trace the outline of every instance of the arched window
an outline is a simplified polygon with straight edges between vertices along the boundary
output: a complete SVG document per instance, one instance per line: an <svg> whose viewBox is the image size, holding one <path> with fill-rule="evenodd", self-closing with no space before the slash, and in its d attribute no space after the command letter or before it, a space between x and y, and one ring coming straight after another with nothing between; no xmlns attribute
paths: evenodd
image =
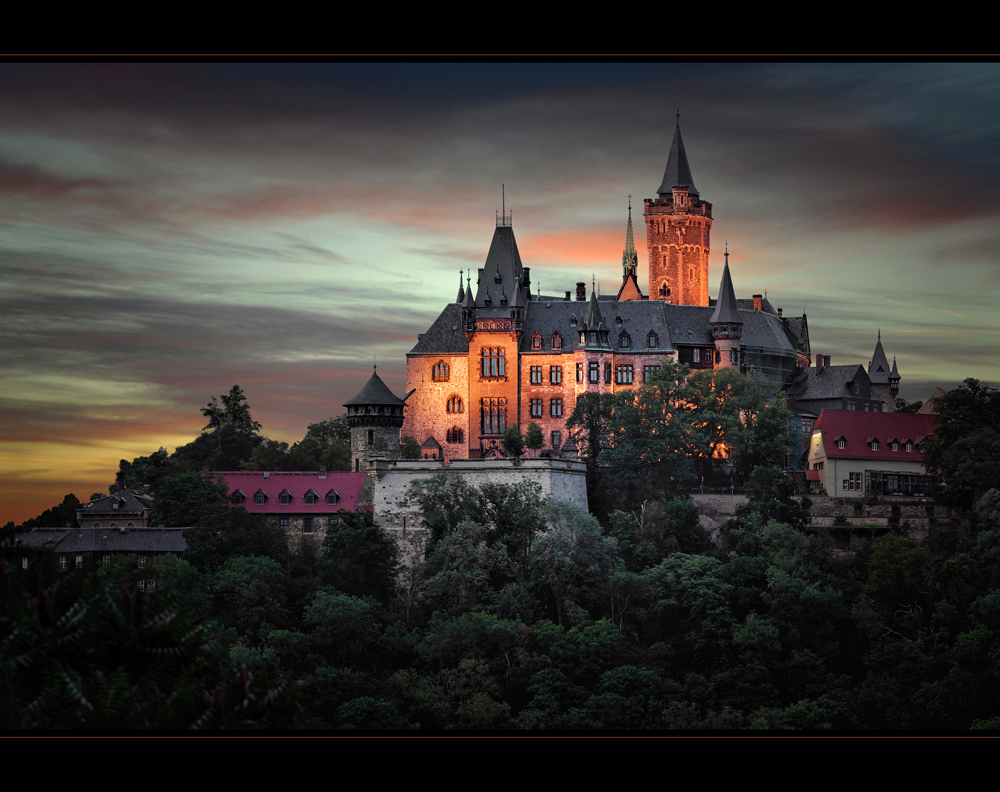
<svg viewBox="0 0 1000 792"><path fill-rule="evenodd" d="M531 341L531 350L538 350L542 349L542 339L540 333L536 331L532 336Z"/></svg>
<svg viewBox="0 0 1000 792"><path fill-rule="evenodd" d="M574 328L577 327L577 316L573 315L570 320L570 326Z"/></svg>
<svg viewBox="0 0 1000 792"><path fill-rule="evenodd" d="M553 332L550 342L552 350L560 350L562 343L561 335L557 332Z"/></svg>
<svg viewBox="0 0 1000 792"><path fill-rule="evenodd" d="M484 348L481 353L482 361L482 378L496 378L505 377L505 352L504 348Z"/></svg>
<svg viewBox="0 0 1000 792"><path fill-rule="evenodd" d="M615 321L616 327L621 327L623 323L622 317L619 315L617 315Z"/></svg>
<svg viewBox="0 0 1000 792"><path fill-rule="evenodd" d="M658 337L656 333L651 330L647 338L647 344L648 348L654 348L658 347Z"/></svg>
<svg viewBox="0 0 1000 792"><path fill-rule="evenodd" d="M619 347L623 349L627 349L631 347L631 338L627 332L622 332L619 338Z"/></svg>
<svg viewBox="0 0 1000 792"><path fill-rule="evenodd" d="M454 427L447 429L446 438L447 443L454 444L461 443L464 438L464 433L462 428L458 427Z"/></svg>
<svg viewBox="0 0 1000 792"><path fill-rule="evenodd" d="M450 367L443 361L439 361L433 366L432 377L433 381L449 381Z"/></svg>
<svg viewBox="0 0 1000 792"><path fill-rule="evenodd" d="M463 413L463 402L460 396L455 395L448 399L446 410L449 413Z"/></svg>

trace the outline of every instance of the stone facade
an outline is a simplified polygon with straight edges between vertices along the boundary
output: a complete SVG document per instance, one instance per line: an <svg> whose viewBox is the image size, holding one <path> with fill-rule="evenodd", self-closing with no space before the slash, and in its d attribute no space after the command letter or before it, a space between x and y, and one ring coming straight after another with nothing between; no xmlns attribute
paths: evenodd
<svg viewBox="0 0 1000 792"><path fill-rule="evenodd" d="M687 187L674 187L672 196L646 200L644 216L646 221L649 270L649 294L651 298L681 305L709 306L708 260L710 249L710 232L712 221L712 205L689 195Z"/></svg>

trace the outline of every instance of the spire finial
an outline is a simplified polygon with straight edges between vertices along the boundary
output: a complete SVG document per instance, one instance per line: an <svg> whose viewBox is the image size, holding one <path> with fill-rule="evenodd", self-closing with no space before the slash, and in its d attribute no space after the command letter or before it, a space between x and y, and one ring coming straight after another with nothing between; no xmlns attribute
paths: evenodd
<svg viewBox="0 0 1000 792"><path fill-rule="evenodd" d="M373 374L376 372L377 368L376 357L376 353L373 352Z"/></svg>
<svg viewBox="0 0 1000 792"><path fill-rule="evenodd" d="M629 204L628 203L629 212L630 214L631 208L631 200L632 194L628 194Z"/></svg>
<svg viewBox="0 0 1000 792"><path fill-rule="evenodd" d="M678 104L676 111L676 122L678 126L679 124L680 113L679 110L679 106Z"/></svg>
<svg viewBox="0 0 1000 792"><path fill-rule="evenodd" d="M505 205L505 186L502 182L502 212L505 216L506 218Z"/></svg>
<svg viewBox="0 0 1000 792"><path fill-rule="evenodd" d="M725 260L727 266L728 264L728 240L726 240L725 243Z"/></svg>
<svg viewBox="0 0 1000 792"><path fill-rule="evenodd" d="M878 330L878 339L876 340L880 341L880 327Z"/></svg>

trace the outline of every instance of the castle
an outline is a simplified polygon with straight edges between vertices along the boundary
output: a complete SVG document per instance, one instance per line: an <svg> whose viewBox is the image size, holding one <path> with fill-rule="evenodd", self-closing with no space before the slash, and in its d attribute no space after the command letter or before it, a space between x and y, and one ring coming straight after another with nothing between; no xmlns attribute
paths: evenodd
<svg viewBox="0 0 1000 792"><path fill-rule="evenodd" d="M581 393L611 393L639 386L668 359L687 364L693 369L728 367L763 373L773 394L782 389L798 368L811 366L807 317L787 317L759 294L748 300L736 299L727 257L716 301L709 298L708 265L713 206L695 188L678 121L657 197L643 201L649 267L647 293L641 292L630 204L622 262L622 283L616 295L599 297L593 284L588 301L584 282L562 296L532 295L530 269L522 264L509 216L498 217L490 249L473 288L470 276L460 282L456 300L448 304L407 355L407 395L401 435L414 437L428 456L475 459L502 455L502 434L509 425L539 424L549 449L560 450L568 437L565 425Z"/></svg>

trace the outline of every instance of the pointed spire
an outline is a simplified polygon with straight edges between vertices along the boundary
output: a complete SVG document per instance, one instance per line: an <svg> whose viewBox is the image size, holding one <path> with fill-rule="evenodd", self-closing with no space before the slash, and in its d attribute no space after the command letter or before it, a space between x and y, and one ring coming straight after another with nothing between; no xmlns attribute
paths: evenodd
<svg viewBox="0 0 1000 792"><path fill-rule="evenodd" d="M456 303L463 304L465 300L465 293L463 284L462 280L462 274L464 272L460 269L459 288Z"/></svg>
<svg viewBox="0 0 1000 792"><path fill-rule="evenodd" d="M600 310L598 302L596 288L592 282L592 291L587 313L584 321L587 330L596 330L602 326L603 322L603 317Z"/></svg>
<svg viewBox="0 0 1000 792"><path fill-rule="evenodd" d="M634 239L631 212L631 193L629 199L628 216L625 247L622 255L623 275L626 279L629 275L635 275L638 261L637 254L634 243Z"/></svg>
<svg viewBox="0 0 1000 792"><path fill-rule="evenodd" d="M515 286L512 293L512 296L509 302L509 308L521 307L520 292L520 277L516 275L515 278Z"/></svg>
<svg viewBox="0 0 1000 792"><path fill-rule="evenodd" d="M671 198L673 187L687 185L689 196L700 197L695 186L686 154L679 126L679 113L663 179L657 191L660 198Z"/></svg>
<svg viewBox="0 0 1000 792"><path fill-rule="evenodd" d="M890 369L887 358L881 343L881 334L879 329L877 343L868 371L872 384L885 384L889 382Z"/></svg>
<svg viewBox="0 0 1000 792"><path fill-rule="evenodd" d="M710 320L710 324L722 323L733 324L742 324L739 314L737 302L729 268L728 257L728 242L726 245L724 269L718 297L715 308Z"/></svg>
<svg viewBox="0 0 1000 792"><path fill-rule="evenodd" d="M471 279L468 274L466 277L466 284L467 286L463 300L461 304L464 309L471 309L475 307L475 302L471 290Z"/></svg>

